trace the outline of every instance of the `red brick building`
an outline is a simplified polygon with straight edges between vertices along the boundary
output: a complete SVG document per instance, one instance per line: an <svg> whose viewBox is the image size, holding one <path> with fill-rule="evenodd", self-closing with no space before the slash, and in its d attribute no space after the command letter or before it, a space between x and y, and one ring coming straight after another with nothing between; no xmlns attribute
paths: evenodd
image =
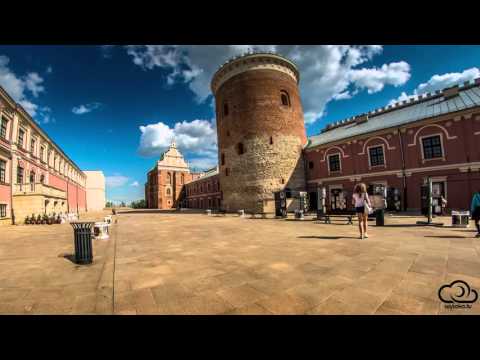
<svg viewBox="0 0 480 360"><path fill-rule="evenodd" d="M447 209L468 209L473 192L480 189L480 98L480 80L422 96L416 99L396 104L330 125L318 135L312 136L304 153L307 171L307 187L313 196L319 187L325 187L327 195L327 206L331 209L351 208L350 199L355 183L364 182L371 188L377 184L385 185L389 190L390 207L394 208L392 202L394 192L399 195L401 210L418 210L421 206L421 186L428 176L433 179L434 205L440 196L444 196L448 202Z"/></svg>
<svg viewBox="0 0 480 360"><path fill-rule="evenodd" d="M149 207L169 208L177 204L192 208L223 208L230 211L240 208L251 211L258 202L263 210L272 212L273 192L283 189L308 190L312 210L317 209L317 194L322 189L326 190L326 205L329 210L352 209L351 196L356 183L365 182L371 192L381 187L387 189L387 207L391 210L421 210L421 187L429 177L433 180L434 212L439 212L441 195L447 200L447 209L469 209L471 195L480 188L480 79L433 93L426 94L329 125L320 134L309 137L305 145L301 99L297 88L299 76L296 66L288 60L273 54L248 54L225 63L212 79L212 91L215 95L219 152L219 169L195 176L189 173L187 165L174 166L177 172L161 172L159 165L149 175L152 179L146 190ZM178 176L186 177L178 183Z"/></svg>
<svg viewBox="0 0 480 360"><path fill-rule="evenodd" d="M184 195L185 197L182 205L187 208L208 209L218 209L222 207L222 193L220 187L220 181L217 167L209 170L204 173L197 179L185 185L185 191Z"/></svg>
<svg viewBox="0 0 480 360"><path fill-rule="evenodd" d="M148 209L170 209L178 207L184 196L184 185L200 177L200 174L190 172L188 165L185 161L182 154L177 149L174 141L167 151L163 153L153 169L147 173L147 182L145 185L145 197Z"/></svg>

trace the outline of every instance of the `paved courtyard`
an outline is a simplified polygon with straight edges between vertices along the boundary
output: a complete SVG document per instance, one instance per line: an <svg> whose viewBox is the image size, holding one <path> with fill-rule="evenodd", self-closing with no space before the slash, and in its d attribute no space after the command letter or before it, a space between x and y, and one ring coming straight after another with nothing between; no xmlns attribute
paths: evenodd
<svg viewBox="0 0 480 360"><path fill-rule="evenodd" d="M466 229L420 227L413 225L421 218L407 217L386 217L386 227L370 226L370 239L358 240L357 227L340 223L329 225L309 220L304 221L242 218L231 215L218 217L191 213L162 213L138 212L118 215L110 240L94 240L94 264L80 267L68 259L73 250L73 232L70 225L50 225L8 226L0 228L0 314L480 314L480 299L469 309L447 310L436 294L440 287L455 280L463 280L480 292L480 239L475 239L473 227ZM101 214L90 214L89 219L100 219ZM449 218L442 218L443 223L449 224Z"/></svg>

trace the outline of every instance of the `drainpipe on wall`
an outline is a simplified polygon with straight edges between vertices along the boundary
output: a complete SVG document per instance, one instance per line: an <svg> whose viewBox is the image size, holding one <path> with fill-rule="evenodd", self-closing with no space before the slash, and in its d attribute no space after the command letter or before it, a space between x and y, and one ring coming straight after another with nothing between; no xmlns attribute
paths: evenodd
<svg viewBox="0 0 480 360"><path fill-rule="evenodd" d="M15 225L15 218L13 206L13 193L14 189L13 178L13 155L11 151L10 153L10 157L11 155L10 161L11 165L10 176L10 195L11 201L10 205L11 211L11 217L12 225Z"/></svg>
<svg viewBox="0 0 480 360"><path fill-rule="evenodd" d="M407 207L407 191L406 178L405 167L406 169L405 160L404 149L402 133L398 127L398 131L400 143L401 156L402 162L402 169L403 189L403 199L404 197L403 206L403 210L406 211Z"/></svg>

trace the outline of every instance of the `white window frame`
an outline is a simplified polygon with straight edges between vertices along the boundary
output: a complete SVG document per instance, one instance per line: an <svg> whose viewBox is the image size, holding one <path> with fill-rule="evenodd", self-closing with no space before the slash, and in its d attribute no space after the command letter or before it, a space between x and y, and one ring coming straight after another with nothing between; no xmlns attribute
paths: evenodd
<svg viewBox="0 0 480 360"><path fill-rule="evenodd" d="M23 149L27 150L25 146L25 143L27 139L27 130L23 126L19 126L18 132L17 135L16 144L22 148ZM19 137L20 131L23 131L24 134L23 139L23 143L21 144L19 144Z"/></svg>
<svg viewBox="0 0 480 360"><path fill-rule="evenodd" d="M340 152L336 152L338 153L334 153L327 155L327 161L328 171L329 175L333 173L333 174L337 174L342 172L342 157ZM339 159L340 170L335 171L331 171L330 168L330 157L331 157L337 155L338 155Z"/></svg>
<svg viewBox="0 0 480 360"><path fill-rule="evenodd" d="M432 134L421 136L419 137L421 150L422 159L422 163L424 163L428 161L446 161L446 153L443 140L443 134L441 133L434 133L436 134ZM429 159L425 159L423 143L423 139L426 138L435 137L438 136L440 137L441 150L442 152L442 157L433 158Z"/></svg>
<svg viewBox="0 0 480 360"><path fill-rule="evenodd" d="M0 160L5 162L5 184L8 184L12 181L8 182L9 176L9 159L5 157L1 156L0 155Z"/></svg>
<svg viewBox="0 0 480 360"><path fill-rule="evenodd" d="M369 169L381 168L385 168L387 165L385 148L385 144L381 143L383 144L379 144L368 146L367 149L367 155L368 159ZM371 164L370 149L373 148L377 148L375 147L380 147L382 148L383 156L384 163L380 165L373 165Z"/></svg>
<svg viewBox="0 0 480 360"><path fill-rule="evenodd" d="M9 217L9 204L5 202L0 202L0 205L5 205L6 207L5 213L5 217L0 217L0 219L8 219Z"/></svg>

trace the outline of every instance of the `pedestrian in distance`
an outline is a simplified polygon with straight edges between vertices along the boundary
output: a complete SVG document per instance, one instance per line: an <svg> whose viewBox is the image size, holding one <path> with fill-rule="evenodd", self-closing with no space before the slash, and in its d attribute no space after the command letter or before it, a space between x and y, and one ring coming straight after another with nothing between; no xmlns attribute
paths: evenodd
<svg viewBox="0 0 480 360"><path fill-rule="evenodd" d="M355 186L354 191L352 198L352 204L355 208L355 211L358 217L360 235L360 239L368 238L368 218L369 210L372 206L369 198L367 192L365 183L360 183Z"/></svg>
<svg viewBox="0 0 480 360"><path fill-rule="evenodd" d="M472 219L474 220L477 231L476 237L480 237L480 190L473 195L473 196L471 204L471 209Z"/></svg>

